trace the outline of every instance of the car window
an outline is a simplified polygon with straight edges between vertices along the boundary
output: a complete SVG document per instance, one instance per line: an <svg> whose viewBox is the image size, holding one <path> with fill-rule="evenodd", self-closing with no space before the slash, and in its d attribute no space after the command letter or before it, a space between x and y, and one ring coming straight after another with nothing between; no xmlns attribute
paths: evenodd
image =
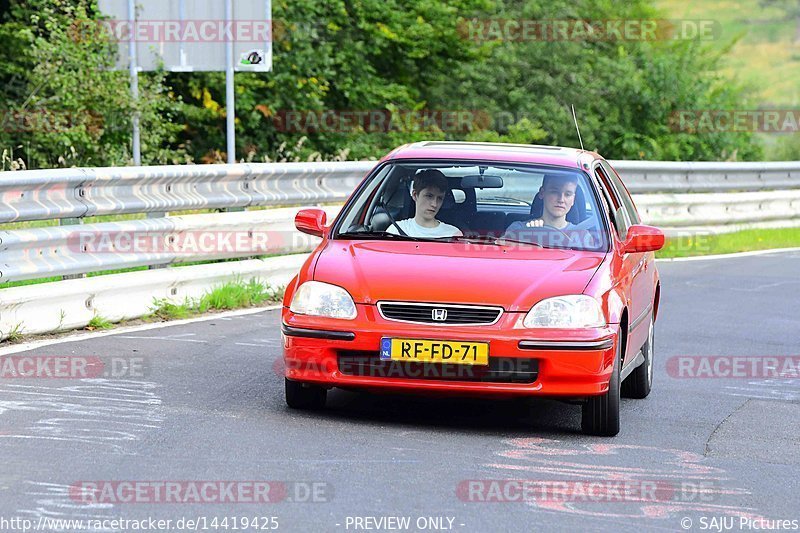
<svg viewBox="0 0 800 533"><path fill-rule="evenodd" d="M607 202L612 207L611 212L612 223L614 224L617 234L620 240L624 240L627 236L628 229L630 224L626 210L619 195L615 189L606 173L600 165L595 165L595 174L602 185L603 193Z"/></svg>
<svg viewBox="0 0 800 533"><path fill-rule="evenodd" d="M619 177L610 165L602 159L601 164L621 199L629 219L634 224L640 224L640 219L631 198Z"/></svg>
<svg viewBox="0 0 800 533"><path fill-rule="evenodd" d="M608 246L608 228L601 209L597 205L599 194L594 183L586 173L576 168L550 167L502 162L481 164L468 161L449 161L438 160L427 162L392 161L386 163L369 177L344 208L337 220L332 237L375 239L421 238L426 239L478 239L484 242L488 239L501 239L505 243L532 244L547 248L568 248L605 251ZM424 189L425 194L414 197L415 186L423 183L440 184L434 196ZM432 205L422 204L432 198L438 198ZM539 190L550 190L548 200Z"/></svg>
<svg viewBox="0 0 800 533"><path fill-rule="evenodd" d="M544 177L544 173L526 173L524 174L507 172L498 174L503 180L503 187L499 189L476 189L476 198L478 203L491 204L506 204L517 205L521 204L530 205L532 200L531 191L538 191L543 181Z"/></svg>

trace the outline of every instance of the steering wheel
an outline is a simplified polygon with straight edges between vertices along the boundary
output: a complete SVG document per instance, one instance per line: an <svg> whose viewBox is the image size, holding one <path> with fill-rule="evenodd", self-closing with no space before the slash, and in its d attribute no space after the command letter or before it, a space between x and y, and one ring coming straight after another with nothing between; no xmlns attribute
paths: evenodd
<svg viewBox="0 0 800 533"><path fill-rule="evenodd" d="M549 225L545 224L541 226L530 226L525 229L534 230L547 231L554 230L558 232L562 235L568 239L571 237L564 232L564 231L560 229Z"/></svg>

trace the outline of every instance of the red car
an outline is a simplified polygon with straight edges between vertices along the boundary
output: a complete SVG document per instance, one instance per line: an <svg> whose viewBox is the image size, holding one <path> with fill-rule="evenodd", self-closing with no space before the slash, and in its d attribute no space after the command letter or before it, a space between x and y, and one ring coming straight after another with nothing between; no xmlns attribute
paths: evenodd
<svg viewBox="0 0 800 533"><path fill-rule="evenodd" d="M620 396L643 398L650 393L653 376L653 338L661 289L653 252L663 247L664 235L658 228L642 225L629 193L612 167L596 153L568 148L487 143L423 142L399 147L384 157L359 185L330 226L322 209L302 209L295 218L297 229L323 238L286 290L282 310L286 403L294 409L323 408L329 388L455 394L491 397L538 396L581 402L583 431L590 434L616 436L620 426Z"/></svg>

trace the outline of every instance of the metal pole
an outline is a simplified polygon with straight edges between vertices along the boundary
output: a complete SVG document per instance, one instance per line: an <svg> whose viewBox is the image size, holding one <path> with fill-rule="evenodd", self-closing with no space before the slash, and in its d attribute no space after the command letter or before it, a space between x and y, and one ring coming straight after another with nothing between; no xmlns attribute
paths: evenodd
<svg viewBox="0 0 800 533"><path fill-rule="evenodd" d="M179 61L181 69L186 67L186 52L184 48L184 41L181 39L179 42ZM182 34L184 31L185 9L185 0L179 0L179 21Z"/></svg>
<svg viewBox="0 0 800 533"><path fill-rule="evenodd" d="M135 25L136 21L135 4L135 0L128 0L129 37L129 65L130 85L131 95L134 105L138 104L139 93L138 88L138 70L137 49L135 39ZM141 166L141 150L140 143L139 114L137 110L132 117L132 148L134 164L137 166Z"/></svg>
<svg viewBox="0 0 800 533"><path fill-rule="evenodd" d="M226 37L226 109L227 143L227 163L236 163L235 148L235 111L234 88L233 42ZM232 0L226 0L225 9L226 24L233 22L233 15Z"/></svg>

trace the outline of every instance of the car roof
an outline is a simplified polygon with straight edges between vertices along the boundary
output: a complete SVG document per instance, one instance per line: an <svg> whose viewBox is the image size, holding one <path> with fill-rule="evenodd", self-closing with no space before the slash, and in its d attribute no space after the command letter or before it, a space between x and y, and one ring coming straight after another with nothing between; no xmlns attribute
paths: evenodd
<svg viewBox="0 0 800 533"><path fill-rule="evenodd" d="M478 142L442 141L423 141L402 146L394 150L383 159L388 160L415 159L446 159L496 161L543 164L575 168L588 168L593 160L602 159L598 154L589 151L573 148L555 146Z"/></svg>

